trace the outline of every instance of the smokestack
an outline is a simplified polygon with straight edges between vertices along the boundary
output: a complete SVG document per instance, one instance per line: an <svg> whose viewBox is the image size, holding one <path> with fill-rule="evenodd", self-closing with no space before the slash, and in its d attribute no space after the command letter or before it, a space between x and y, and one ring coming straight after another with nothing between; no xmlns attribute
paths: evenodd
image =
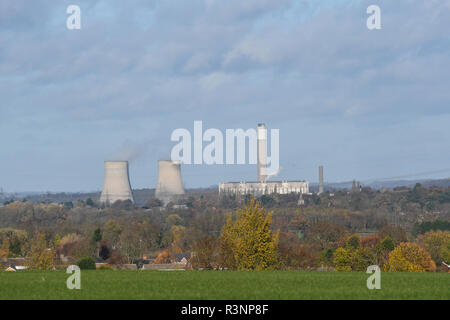
<svg viewBox="0 0 450 320"><path fill-rule="evenodd" d="M319 190L318 194L320 194L324 192L324 187L323 170L323 166L319 166Z"/></svg>
<svg viewBox="0 0 450 320"><path fill-rule="evenodd" d="M185 193L184 188L182 183L181 172L181 168L180 163L168 160L158 160L158 173L157 186L155 192L155 197L163 201L165 205L178 195L182 195Z"/></svg>
<svg viewBox="0 0 450 320"><path fill-rule="evenodd" d="M104 183L102 193L100 198L100 202L107 204L112 204L118 200L123 200L121 201L129 200L134 203L134 200L131 188L129 177L129 167L127 161L105 161L104 166L105 170L104 177Z"/></svg>
<svg viewBox="0 0 450 320"><path fill-rule="evenodd" d="M258 178L258 182L262 183L266 181L268 177L267 176L267 130L265 124L261 123L257 125L257 150Z"/></svg>

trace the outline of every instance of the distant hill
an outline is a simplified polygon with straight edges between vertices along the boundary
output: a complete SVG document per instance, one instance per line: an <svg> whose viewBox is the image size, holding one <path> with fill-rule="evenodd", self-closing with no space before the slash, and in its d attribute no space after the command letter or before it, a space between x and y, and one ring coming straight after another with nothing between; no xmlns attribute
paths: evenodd
<svg viewBox="0 0 450 320"><path fill-rule="evenodd" d="M432 186L441 187L450 187L450 177L445 179L433 179L411 180L403 180L381 181L361 181L361 186L369 187L375 189L393 189L397 187L413 187L416 183L420 183L424 186L428 187ZM325 189L352 189L352 181L347 182L327 183L325 185ZM318 183L312 183L310 188L313 193L318 189Z"/></svg>
<svg viewBox="0 0 450 320"><path fill-rule="evenodd" d="M14 199L20 201L24 199L33 203L50 202L62 203L67 202L75 202L80 200L85 201L90 198L97 201L100 197L101 192L97 191L98 192L87 192L67 193L63 192L59 193L48 193L50 192L42 193L35 192L31 193L15 193L5 194L3 201L8 200ZM149 198L154 196L154 189L138 189L132 191L137 205L143 205Z"/></svg>
<svg viewBox="0 0 450 320"><path fill-rule="evenodd" d="M412 187L417 183L419 183L427 187L433 186L440 187L449 187L450 185L450 178L446 178L448 179L438 179L434 180L430 179L416 180L405 180L387 181L373 182L368 185L369 186L376 189L380 189L383 188L388 189L392 189L396 187Z"/></svg>
<svg viewBox="0 0 450 320"><path fill-rule="evenodd" d="M85 201L89 198L97 201L100 197L100 191L95 192L88 192L84 193L80 192L76 193L46 193L32 192L28 193L24 192L20 193L3 193L0 202L3 203L4 201L13 199L21 201L22 199L26 199L31 202L35 203L46 202L54 202L61 203L81 200ZM416 183L420 183L424 186L429 187L433 186L440 187L450 187L450 178L444 179L401 180L361 182L361 187L369 187L375 189L393 189L397 187L413 187ZM154 197L155 189L133 189L136 205L141 206L150 198ZM210 186L212 187L203 188L187 189L186 192L187 196L198 196L217 192L217 186ZM347 189L348 190L352 189L352 181L347 182L325 183L325 190ZM318 183L310 183L310 191L314 193L318 191Z"/></svg>
<svg viewBox="0 0 450 320"><path fill-rule="evenodd" d="M2 198L0 198L0 202L2 203L7 200L12 200L12 199L21 201L24 199L32 203L51 202L61 203L68 202L75 202L80 200L85 201L90 198L97 201L100 197L101 191L96 192L89 192L81 193L83 192L70 193L66 192L56 193L44 192L46 193L32 192L10 193L4 193ZM155 189L133 189L133 193L136 205L141 206L150 198L154 197ZM217 191L217 185L216 187L189 189L185 190L188 197L190 195L195 196L199 196L202 194L209 194Z"/></svg>

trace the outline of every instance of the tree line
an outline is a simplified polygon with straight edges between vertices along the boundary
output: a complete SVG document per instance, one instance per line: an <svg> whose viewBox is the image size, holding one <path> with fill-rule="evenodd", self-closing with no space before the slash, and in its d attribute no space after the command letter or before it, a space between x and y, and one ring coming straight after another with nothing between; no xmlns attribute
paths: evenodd
<svg viewBox="0 0 450 320"><path fill-rule="evenodd" d="M362 270L368 264L378 264L386 270L401 270L418 268L394 263L395 259L403 262L406 257L421 257L424 262L419 263L425 271L439 269L447 258L447 235L450 215L449 188L427 188L417 185L410 189L405 188L383 192L365 188L360 192L337 191L319 195L305 195L303 204L299 204L298 195L266 195L258 198L229 196L221 197L213 193L198 194L185 199L183 208L176 208L171 204L165 208L161 208L161 203L153 198L143 207L137 207L130 202L118 202L107 208L91 199L67 203L48 203L12 202L0 208L0 242L2 246L2 257L30 257L44 247L53 253L53 265L76 262L85 257L99 258L111 264L134 263L146 256L160 263L170 262L176 253L193 252L192 268L261 269L298 269L331 268L341 270ZM442 230L444 235L436 235L437 230ZM432 264L426 255L430 255Z"/></svg>

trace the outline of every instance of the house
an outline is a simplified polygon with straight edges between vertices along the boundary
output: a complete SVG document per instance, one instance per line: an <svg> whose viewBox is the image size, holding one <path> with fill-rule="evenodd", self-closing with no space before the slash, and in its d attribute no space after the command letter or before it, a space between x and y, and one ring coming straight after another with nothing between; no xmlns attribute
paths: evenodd
<svg viewBox="0 0 450 320"><path fill-rule="evenodd" d="M188 209L188 206L184 204L175 204L174 206L173 204L173 209Z"/></svg>
<svg viewBox="0 0 450 320"><path fill-rule="evenodd" d="M4 268L5 271L13 271L24 270L28 268L26 265L26 259L24 258L10 258L8 259L0 262L0 270Z"/></svg>
<svg viewBox="0 0 450 320"><path fill-rule="evenodd" d="M136 266L138 270L139 269L143 268L143 266L150 263L150 260L145 258L147 257L145 255L143 259L136 259L132 261Z"/></svg>
<svg viewBox="0 0 450 320"><path fill-rule="evenodd" d="M175 253L174 256L174 262L177 264L181 264L186 265L191 257L191 253Z"/></svg>
<svg viewBox="0 0 450 320"><path fill-rule="evenodd" d="M450 273L450 264L448 264L443 261L442 262L443 267L442 265L442 271L445 272Z"/></svg>
<svg viewBox="0 0 450 320"><path fill-rule="evenodd" d="M25 266L16 266L15 269L18 270L25 270L29 267Z"/></svg>
<svg viewBox="0 0 450 320"><path fill-rule="evenodd" d="M16 270L18 266L20 266L22 267L27 265L27 259L23 258L9 258L7 261L10 265L16 267Z"/></svg>
<svg viewBox="0 0 450 320"><path fill-rule="evenodd" d="M59 258L60 258L60 261L66 264L76 264L76 259L70 256L66 256L62 254L61 254Z"/></svg>

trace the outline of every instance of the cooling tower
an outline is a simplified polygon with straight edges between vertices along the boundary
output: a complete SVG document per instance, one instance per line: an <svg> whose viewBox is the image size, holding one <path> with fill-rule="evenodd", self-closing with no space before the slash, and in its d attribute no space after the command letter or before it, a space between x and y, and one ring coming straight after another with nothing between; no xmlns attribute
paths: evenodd
<svg viewBox="0 0 450 320"><path fill-rule="evenodd" d="M155 197L162 201L166 204L178 196L185 194L184 188L182 183L181 172L181 168L180 163L168 160L158 160L158 175L157 184L155 192Z"/></svg>
<svg viewBox="0 0 450 320"><path fill-rule="evenodd" d="M319 190L318 194L319 194L323 193L324 189L323 171L323 166L319 166Z"/></svg>
<svg viewBox="0 0 450 320"><path fill-rule="evenodd" d="M267 130L265 124L258 124L257 129L257 152L258 178L258 182L265 182L267 179Z"/></svg>
<svg viewBox="0 0 450 320"><path fill-rule="evenodd" d="M104 166L105 170L104 177L104 184L102 192L100 199L100 202L107 204L112 204L118 200L131 200L134 204L134 200L130 183L129 176L129 169L127 161L105 161Z"/></svg>

